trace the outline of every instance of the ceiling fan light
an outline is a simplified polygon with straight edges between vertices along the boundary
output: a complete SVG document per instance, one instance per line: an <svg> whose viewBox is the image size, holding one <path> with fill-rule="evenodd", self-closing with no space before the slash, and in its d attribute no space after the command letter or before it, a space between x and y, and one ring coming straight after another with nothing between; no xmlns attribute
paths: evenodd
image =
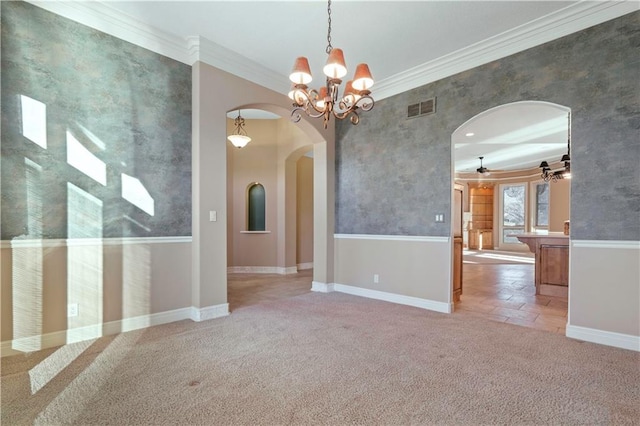
<svg viewBox="0 0 640 426"><path fill-rule="evenodd" d="M361 62L356 68L354 79L352 84L355 89L360 91L365 90L369 90L373 86L374 82L371 73L367 64Z"/></svg>
<svg viewBox="0 0 640 426"><path fill-rule="evenodd" d="M289 77L291 81L295 84L302 84L306 85L312 81L312 77L308 61L306 57L298 57L295 61L292 71Z"/></svg>

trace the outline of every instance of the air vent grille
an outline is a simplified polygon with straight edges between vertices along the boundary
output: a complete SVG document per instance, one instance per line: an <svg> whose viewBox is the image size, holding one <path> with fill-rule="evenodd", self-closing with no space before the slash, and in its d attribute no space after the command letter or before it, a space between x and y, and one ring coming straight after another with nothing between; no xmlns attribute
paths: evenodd
<svg viewBox="0 0 640 426"><path fill-rule="evenodd" d="M416 117L420 115L420 105L418 102L417 104L413 104L408 106L408 118Z"/></svg>
<svg viewBox="0 0 640 426"><path fill-rule="evenodd" d="M435 113L436 99L435 97L419 103L409 105L407 109L407 118L412 118L416 117Z"/></svg>

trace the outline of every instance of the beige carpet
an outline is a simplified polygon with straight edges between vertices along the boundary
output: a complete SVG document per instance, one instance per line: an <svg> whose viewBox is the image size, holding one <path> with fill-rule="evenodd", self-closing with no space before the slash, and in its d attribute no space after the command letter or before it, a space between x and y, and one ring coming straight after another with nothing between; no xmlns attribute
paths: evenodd
<svg viewBox="0 0 640 426"><path fill-rule="evenodd" d="M524 424L637 425L640 421L640 353L576 341L557 334L479 319L472 320L338 293L324 294L311 293L293 298L241 308L224 318L198 323L184 321L101 339L93 343L69 345L60 349L2 359L2 425L316 425L365 425Z"/></svg>
<svg viewBox="0 0 640 426"><path fill-rule="evenodd" d="M525 264L534 265L535 261L535 257L534 253L528 252L505 251L493 250L471 250L465 249L463 252L463 262L473 264Z"/></svg>

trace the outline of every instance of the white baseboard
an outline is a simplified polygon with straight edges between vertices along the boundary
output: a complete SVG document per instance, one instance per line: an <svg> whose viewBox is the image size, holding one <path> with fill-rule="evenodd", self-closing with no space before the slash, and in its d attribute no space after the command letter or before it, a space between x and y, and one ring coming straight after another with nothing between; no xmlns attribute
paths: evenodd
<svg viewBox="0 0 640 426"><path fill-rule="evenodd" d="M227 268L227 273L242 273L265 274L279 274L281 275L294 274L298 272L298 268L296 266L290 267L282 267L260 266L233 266Z"/></svg>
<svg viewBox="0 0 640 426"><path fill-rule="evenodd" d="M443 313L450 313L454 310L452 304L391 293L374 290L341 284L331 283L329 284L312 281L312 291L328 293L334 291L373 299L386 301L399 304L416 307Z"/></svg>
<svg viewBox="0 0 640 426"><path fill-rule="evenodd" d="M335 291L374 299L381 300L404 305L416 307L443 313L451 313L453 310L451 304L397 294L346 285L340 284L334 284Z"/></svg>
<svg viewBox="0 0 640 426"><path fill-rule="evenodd" d="M311 291L325 293L329 293L334 291L334 284L332 283L326 283L314 281L312 281L312 286Z"/></svg>
<svg viewBox="0 0 640 426"><path fill-rule="evenodd" d="M228 303L198 309L194 307L184 308L130 318L50 333L2 342L0 346L0 357L15 355L78 342L140 329L163 324L189 319L197 322L221 317L229 314Z"/></svg>
<svg viewBox="0 0 640 426"><path fill-rule="evenodd" d="M636 336L607 331L571 325L567 325L566 330L566 336L572 338L589 342L631 350L640 352L640 336Z"/></svg>
<svg viewBox="0 0 640 426"><path fill-rule="evenodd" d="M215 305L203 308L191 307L190 312L190 319L197 322L213 319L229 315L229 306L228 302L223 304Z"/></svg>

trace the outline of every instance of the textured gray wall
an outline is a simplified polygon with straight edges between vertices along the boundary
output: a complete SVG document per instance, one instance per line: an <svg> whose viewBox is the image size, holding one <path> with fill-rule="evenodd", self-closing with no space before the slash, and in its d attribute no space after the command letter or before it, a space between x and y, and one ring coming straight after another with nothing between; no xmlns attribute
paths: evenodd
<svg viewBox="0 0 640 426"><path fill-rule="evenodd" d="M571 231L573 239L616 240L640 240L640 54L640 12L635 12L611 21L378 102L371 112L362 114L360 125L354 126L345 121L336 124L336 229L338 233L361 234L449 236L450 230L449 217L451 197L451 134L464 122L487 109L511 102L528 100L549 101L572 109L572 144ZM406 106L432 97L437 97L437 114L406 120ZM446 213L446 224L434 223L435 213Z"/></svg>
<svg viewBox="0 0 640 426"><path fill-rule="evenodd" d="M1 2L2 11L2 132L1 136L2 170L2 240L20 236L54 238L83 235L81 230L67 230L68 220L80 227L88 214L94 214L87 221L86 236L120 237L125 236L191 236L191 71L190 67L22 2ZM66 154L66 129L107 166L107 185L103 186L68 164ZM26 95L47 105L47 150L22 136L20 95ZM120 173L125 173L140 180L154 200L155 212L152 216L121 197ZM87 201L85 196L67 198L67 182L99 199L88 204L103 205L101 214L73 203ZM38 174L31 171L36 188L27 188L25 157L42 167ZM102 142L104 149L99 148L80 129L82 125Z"/></svg>

